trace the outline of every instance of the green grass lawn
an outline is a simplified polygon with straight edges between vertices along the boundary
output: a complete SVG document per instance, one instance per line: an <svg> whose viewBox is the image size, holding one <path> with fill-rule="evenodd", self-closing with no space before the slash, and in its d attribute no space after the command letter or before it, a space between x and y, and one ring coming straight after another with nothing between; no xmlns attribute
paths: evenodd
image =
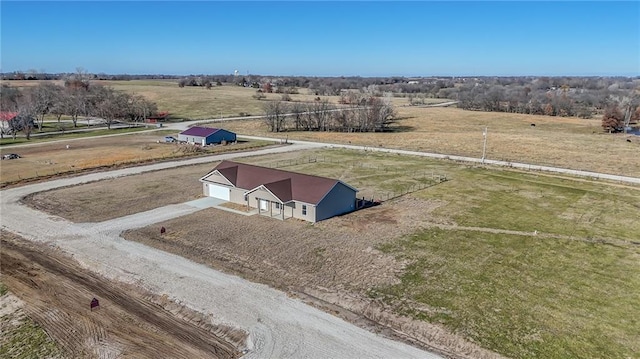
<svg viewBox="0 0 640 359"><path fill-rule="evenodd" d="M640 188L501 169L490 169L418 157L333 149L293 154L291 158L268 156L247 158L243 161L306 173L338 178L369 193L383 193L433 174L445 174L449 180L409 195L427 200L436 200L443 204L429 215L435 223L454 223L446 228L415 229L413 234L379 248L408 263L397 285L371 289L371 295L393 306L398 313L444 325L455 332L501 354L516 358L637 358L640 351L640 273ZM506 230L523 231L525 235L499 233ZM498 233L459 228L476 227Z"/></svg>
<svg viewBox="0 0 640 359"><path fill-rule="evenodd" d="M132 128L120 128L110 129L103 128L92 131L86 131L74 133L45 135L39 136L33 136L28 140L23 137L17 137L15 140L10 137L6 137L0 140L0 146L17 144L34 143L40 143L58 140L81 138L98 136L130 133L148 130L152 128L138 127Z"/></svg>
<svg viewBox="0 0 640 359"><path fill-rule="evenodd" d="M475 341L484 347L514 358L636 358L640 352L640 253L639 247L615 246L579 241L453 230L429 229L380 249L410 262L401 278L401 284L372 290L371 295L394 305L397 311L420 319L443 324L455 332Z"/></svg>
<svg viewBox="0 0 640 359"><path fill-rule="evenodd" d="M500 170L468 167L455 172L454 180L433 188L427 192L420 192L421 197L444 200L449 204L439 209L436 214L453 220L461 226L481 227L554 234L594 240L612 238L624 240L639 240L640 226L640 188L627 188L541 175Z"/></svg>

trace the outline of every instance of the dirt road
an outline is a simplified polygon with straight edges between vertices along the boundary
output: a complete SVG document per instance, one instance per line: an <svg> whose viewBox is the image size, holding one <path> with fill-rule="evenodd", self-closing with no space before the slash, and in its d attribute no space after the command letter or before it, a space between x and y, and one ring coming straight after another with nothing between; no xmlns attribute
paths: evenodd
<svg viewBox="0 0 640 359"><path fill-rule="evenodd" d="M34 192L106 178L110 178L185 164L200 163L247 155L245 152L182 161L175 163L170 162L57 180L4 190L0 194L2 215L1 222L3 228L34 241L51 243L74 257L82 266L109 278L131 283L149 290L158 295L166 294L169 298L209 317L212 324L240 329L249 333L245 347L248 351L246 358L435 358L439 356L390 340L355 326L271 288L219 272L181 257L122 239L119 235L122 229L147 225L191 212L184 204L174 211L148 212L148 216L136 217L135 223L129 218L111 221L109 226L80 225L20 205L20 198ZM293 145L284 147L255 151L254 154L301 150L311 146Z"/></svg>
<svg viewBox="0 0 640 359"><path fill-rule="evenodd" d="M221 358L235 358L240 356L239 351L230 343L213 334L214 331L234 336L241 343L245 337L241 333L222 327L212 327L202 328L179 317L185 316L198 318L183 307L175 315L152 301L154 297L130 285L120 286L100 276L81 268L71 259L45 245L27 242L2 230L0 236L2 249L0 262L3 281L27 303L26 309L30 316L44 327L51 336L62 346L69 357L96 358L131 357L157 358L161 357L182 358L210 357ZM92 310L89 305L93 297L99 298L100 307ZM175 311L180 306L165 301L165 305ZM156 301L161 302L161 297L155 297Z"/></svg>

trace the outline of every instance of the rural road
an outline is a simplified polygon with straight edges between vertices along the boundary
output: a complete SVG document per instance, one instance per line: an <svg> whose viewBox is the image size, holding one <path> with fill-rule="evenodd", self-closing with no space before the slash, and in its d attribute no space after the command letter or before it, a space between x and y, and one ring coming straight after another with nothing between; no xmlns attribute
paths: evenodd
<svg viewBox="0 0 640 359"><path fill-rule="evenodd" d="M189 164L203 163L243 156L248 153L230 153L220 155L168 162L56 180L3 190L0 194L1 224L2 228L31 240L53 244L70 254L84 266L109 278L138 284L158 294L165 294L177 302L211 316L213 323L243 329L249 333L246 358L439 358L439 356L402 343L383 338L289 297L285 293L220 272L178 256L123 239L119 235L123 229L141 227L194 212L200 209L186 204L173 205L109 221L108 223L78 224L28 208L20 203L20 199L29 194L50 189ZM302 150L317 147L311 144L294 144L294 145L253 151L253 155Z"/></svg>
<svg viewBox="0 0 640 359"><path fill-rule="evenodd" d="M305 141L297 140L287 139L288 143L304 145L312 147L327 147L390 153L450 160L514 168L523 170L565 174L574 176L615 181L624 183L635 184L640 184L640 178L579 170L548 166L544 166L524 163L502 161L462 156L396 149L380 147L361 146L335 143ZM169 124L166 128L173 129L181 131L198 124L216 122L222 122L239 118L200 120ZM263 137L238 134L238 137L255 140L273 141L275 142L284 141L284 138ZM457 102L452 102L432 105L428 105L428 107L448 106ZM252 118L260 118L265 116L252 116Z"/></svg>

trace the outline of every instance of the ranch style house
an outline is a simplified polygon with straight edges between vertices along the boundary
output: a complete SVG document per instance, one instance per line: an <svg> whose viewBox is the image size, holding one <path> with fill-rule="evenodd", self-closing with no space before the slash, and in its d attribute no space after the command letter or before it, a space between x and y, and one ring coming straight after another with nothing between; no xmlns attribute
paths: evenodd
<svg viewBox="0 0 640 359"><path fill-rule="evenodd" d="M223 129L202 127L192 127L178 134L178 141L198 144L202 145L217 144L224 142L236 142L236 134L232 132Z"/></svg>
<svg viewBox="0 0 640 359"><path fill-rule="evenodd" d="M295 218L312 222L316 222L356 210L356 194L358 190L339 180L269 168L227 161L223 161L199 180L203 183L204 195L257 209L259 214L283 219L290 218Z"/></svg>

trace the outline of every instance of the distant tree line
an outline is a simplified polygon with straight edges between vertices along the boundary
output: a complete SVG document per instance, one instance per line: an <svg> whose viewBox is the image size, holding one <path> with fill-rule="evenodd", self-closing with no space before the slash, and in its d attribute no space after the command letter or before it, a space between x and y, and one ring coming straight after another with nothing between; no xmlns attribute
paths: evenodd
<svg viewBox="0 0 640 359"><path fill-rule="evenodd" d="M619 118L617 108L622 115L619 126L603 126L608 132L624 127L624 123L634 124L634 112L627 116L629 106L621 101L630 97L632 105L640 92L640 77L580 77L560 76L556 77L534 76L490 77L370 77L332 77L237 75L232 74L179 76L171 75L125 75L87 74L92 79L122 80L143 79L176 79L179 87L194 86L208 88L228 84L258 89L255 98L264 99L264 93L271 93L293 94L303 89L315 96L340 96L342 103L353 102L347 98L355 92L361 95L382 97L386 94L396 97L406 97L410 105L426 105L429 98L449 99L458 101L458 107L466 110L489 111L556 116L576 116L584 118L607 115L610 123ZM47 74L32 70L25 72L2 73L2 79L66 79L70 74Z"/></svg>
<svg viewBox="0 0 640 359"><path fill-rule="evenodd" d="M84 73L80 72L66 77L63 85L44 82L32 87L19 88L4 84L0 87L0 107L4 113L17 113L16 117L9 121L2 129L1 135L10 134L15 138L17 133L21 131L29 138L33 130L42 130L45 116L52 114L59 122L63 116L68 116L76 128L79 117L96 117L103 119L109 130L114 122L119 120L137 122L157 113L157 105L141 96L114 90L110 87L91 84L90 77Z"/></svg>
<svg viewBox="0 0 640 359"><path fill-rule="evenodd" d="M345 106L338 107L325 100L318 99L310 103L289 102L280 100L270 101L264 104L265 122L271 132L281 132L293 130L300 131L325 131L348 132L377 132L388 131L390 125L396 120L396 114L389 97L361 96L358 100Z"/></svg>

